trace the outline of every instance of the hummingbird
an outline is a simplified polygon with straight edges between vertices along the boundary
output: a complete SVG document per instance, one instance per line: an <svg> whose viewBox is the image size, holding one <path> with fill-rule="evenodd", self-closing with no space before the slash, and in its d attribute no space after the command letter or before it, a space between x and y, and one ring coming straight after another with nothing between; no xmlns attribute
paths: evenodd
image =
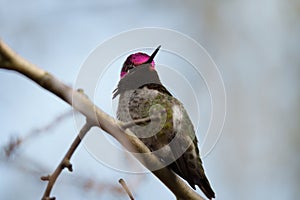
<svg viewBox="0 0 300 200"><path fill-rule="evenodd" d="M161 82L158 74L155 68L154 58L160 49L159 45L150 57L148 54L140 52L129 55L123 64L120 75L120 80L116 88L113 92L113 99L119 95L119 101L117 111L117 117L120 121L127 122L135 120L144 119L152 115L159 113L159 120L153 120L128 128L153 152L160 152L156 154L161 162L166 164L166 166L182 178L186 180L191 187L196 191L196 184L209 199L215 198L215 194L205 174L197 144L198 142L195 133L194 128L189 116L182 103L171 94Z"/></svg>

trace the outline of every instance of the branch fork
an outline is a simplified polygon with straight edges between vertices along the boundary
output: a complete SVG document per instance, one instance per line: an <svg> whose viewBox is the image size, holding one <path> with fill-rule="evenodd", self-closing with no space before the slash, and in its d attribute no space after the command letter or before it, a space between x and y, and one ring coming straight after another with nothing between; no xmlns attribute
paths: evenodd
<svg viewBox="0 0 300 200"><path fill-rule="evenodd" d="M0 39L0 68L18 72L32 80L45 89L54 94L70 105L76 110L85 116L88 122L83 127L60 163L51 175L41 177L42 180L48 181L46 189L42 198L44 200L54 200L56 197L50 197L50 193L56 180L64 168L68 168L69 171L72 171L72 166L70 162L71 157L85 135L92 126L97 126L105 131L117 140L129 151L147 154L142 161L139 157L135 157L145 166L159 165L159 161L141 141L128 129L134 125L140 123L148 122L152 119L146 118L125 124L116 120L104 112L94 104L80 91L76 91L59 80L56 77L32 64L18 55L11 49ZM155 176L173 192L177 199L186 199L203 200L203 198L189 187L184 181L167 168L163 168L152 172Z"/></svg>

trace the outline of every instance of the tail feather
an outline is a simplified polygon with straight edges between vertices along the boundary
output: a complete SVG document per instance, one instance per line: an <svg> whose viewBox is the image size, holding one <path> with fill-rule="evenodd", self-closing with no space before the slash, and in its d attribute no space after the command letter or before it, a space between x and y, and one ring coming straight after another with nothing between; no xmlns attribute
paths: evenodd
<svg viewBox="0 0 300 200"><path fill-rule="evenodd" d="M213 198L215 198L215 194L211 187L209 182L207 178L205 177L201 178L197 178L199 179L195 180L195 184L198 185L198 186L206 196L207 198L211 200Z"/></svg>
<svg viewBox="0 0 300 200"><path fill-rule="evenodd" d="M206 196L209 199L215 198L215 194L212 188L211 187L209 182L207 178L204 173L204 169L203 169L202 165L198 165L201 166L195 171L189 171L185 168L186 169L183 169L183 165L179 165L179 163L183 163L178 161L180 160L183 161L183 158L181 157L169 166L173 171L188 182L191 187L195 190L196 190L195 184L196 185L202 190L202 191ZM186 166L185 164L184 167Z"/></svg>

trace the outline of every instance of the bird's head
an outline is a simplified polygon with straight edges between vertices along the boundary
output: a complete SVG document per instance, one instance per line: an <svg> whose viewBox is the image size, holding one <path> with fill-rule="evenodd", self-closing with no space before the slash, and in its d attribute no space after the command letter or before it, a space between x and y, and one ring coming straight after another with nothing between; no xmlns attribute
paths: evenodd
<svg viewBox="0 0 300 200"><path fill-rule="evenodd" d="M160 46L158 46L156 50L153 52L151 56L150 56L145 53L140 52L133 54L129 55L125 61L121 70L120 77L121 79L126 76L126 75L132 71L134 71L135 68L143 64L150 64L150 68L153 70L155 69L155 65L154 58L160 48Z"/></svg>

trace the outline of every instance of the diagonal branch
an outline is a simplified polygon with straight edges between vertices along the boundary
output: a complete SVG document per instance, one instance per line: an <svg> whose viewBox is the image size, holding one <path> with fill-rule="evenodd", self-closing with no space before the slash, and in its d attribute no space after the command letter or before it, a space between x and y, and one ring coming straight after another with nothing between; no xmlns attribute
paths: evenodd
<svg viewBox="0 0 300 200"><path fill-rule="evenodd" d="M82 128L77 136L71 145L67 152L63 158L60 163L55 170L51 175L41 177L41 180L45 181L49 181L48 182L46 189L42 198L42 200L46 200L55 199L55 197L50 197L50 194L53 187L58 177L64 168L67 168L71 173L73 170L72 165L70 162L70 160L73 154L81 142L81 141L83 138L93 125L87 122Z"/></svg>
<svg viewBox="0 0 300 200"><path fill-rule="evenodd" d="M117 139L128 151L145 154L142 158L134 154L141 163L148 168L154 165L158 166L160 162L150 151L129 129L123 130L121 127L123 123L116 120L108 115L95 105L82 93L74 90L70 87L66 85L49 73L41 69L30 63L18 55L1 40L0 41L0 68L16 71L22 74L57 96L70 105L85 116L89 122L96 125ZM203 198L189 187L186 183L167 168L164 168L151 172L169 188L178 199L190 199L203 200Z"/></svg>

